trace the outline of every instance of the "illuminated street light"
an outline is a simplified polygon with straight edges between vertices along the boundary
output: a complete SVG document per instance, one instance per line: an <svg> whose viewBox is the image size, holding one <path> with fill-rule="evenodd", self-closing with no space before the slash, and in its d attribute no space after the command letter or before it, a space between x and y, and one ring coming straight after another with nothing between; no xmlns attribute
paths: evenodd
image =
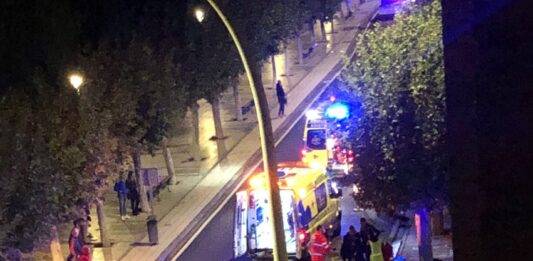
<svg viewBox="0 0 533 261"><path fill-rule="evenodd" d="M195 16L197 20L201 23L202 23L202 22L205 18L205 12L201 9L199 8L195 10Z"/></svg>
<svg viewBox="0 0 533 261"><path fill-rule="evenodd" d="M71 74L68 78L70 83L78 92L79 94L79 87L83 84L84 80L84 79L80 74L74 73L75 74Z"/></svg>

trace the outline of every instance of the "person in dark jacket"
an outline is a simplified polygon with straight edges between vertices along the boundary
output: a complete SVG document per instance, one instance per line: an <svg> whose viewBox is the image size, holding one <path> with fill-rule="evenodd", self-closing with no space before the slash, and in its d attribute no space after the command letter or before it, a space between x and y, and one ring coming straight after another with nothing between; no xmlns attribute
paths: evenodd
<svg viewBox="0 0 533 261"><path fill-rule="evenodd" d="M128 197L130 200L132 212L133 216L138 215L139 211L140 195L137 188L137 183L134 178L133 176L133 172L131 170L128 174L128 177L126 181L126 186L128 190Z"/></svg>
<svg viewBox="0 0 533 261"><path fill-rule="evenodd" d="M363 241L367 247L366 246L365 256L367 260L369 260L371 251L369 241L373 236L378 237L381 232L379 230L369 223L367 221L365 218L360 218L360 227L361 225L360 233Z"/></svg>
<svg viewBox="0 0 533 261"><path fill-rule="evenodd" d="M128 188L127 188L123 178L123 174L120 174L119 178L115 184L114 187L114 191L116 191L119 202L119 210L121 218L123 221L128 218L130 217L126 215L126 201L128 192Z"/></svg>
<svg viewBox="0 0 533 261"><path fill-rule="evenodd" d="M340 253L341 256L343 261L353 261L355 257L356 240L357 240L355 227L351 226L350 225L349 230L343 238Z"/></svg>
<svg viewBox="0 0 533 261"><path fill-rule="evenodd" d="M286 95L284 91L283 87L280 80L278 80L276 86L276 92L279 104L279 108L278 115L279 117L283 117L284 116L284 112L285 106L287 102Z"/></svg>
<svg viewBox="0 0 533 261"><path fill-rule="evenodd" d="M363 239L362 235L358 232L355 236L355 261L367 261L367 259L365 256L367 253L367 244Z"/></svg>

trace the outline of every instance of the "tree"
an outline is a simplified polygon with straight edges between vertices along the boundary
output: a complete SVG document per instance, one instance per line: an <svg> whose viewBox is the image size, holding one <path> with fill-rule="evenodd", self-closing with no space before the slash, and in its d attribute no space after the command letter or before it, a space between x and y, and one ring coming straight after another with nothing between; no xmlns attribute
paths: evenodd
<svg viewBox="0 0 533 261"><path fill-rule="evenodd" d="M184 115L184 92L180 86L178 69L173 61L173 53L163 54L158 53L146 42L141 42L134 40L124 49L113 48L109 45L102 45L86 57L82 58L81 65L88 80L81 97L86 97L84 106L89 110L85 118L102 122L109 131L109 135L115 138L119 152L132 155L137 179L139 183L143 210L150 210L140 171L140 153L145 152L153 153L162 143L172 126L173 120Z"/></svg>
<svg viewBox="0 0 533 261"><path fill-rule="evenodd" d="M132 155L137 178L140 185L140 153L145 151L151 153L162 145L169 175L173 175L173 170L170 152L166 146L168 132L172 126L176 125L175 119L183 116L183 99L186 95L179 80L179 67L175 60L175 46L172 39L181 35L176 34L174 17L178 14L171 1L146 2L142 1L89 1L79 8L85 11L82 15L82 26L83 30L82 38L89 47L89 54L85 56L83 68L87 67L91 68L93 77L104 76L95 88L105 93L111 92L110 96L104 99L107 103L99 105L109 108L110 114L117 119L111 127L111 135L118 138L120 147ZM140 186L141 200L145 210L149 209L144 187ZM90 18L97 13L106 19L99 20ZM110 85L120 85L121 89ZM109 107L117 104L116 108Z"/></svg>
<svg viewBox="0 0 533 261"><path fill-rule="evenodd" d="M0 66L0 114L2 134L0 138L0 180L2 181L0 210L0 239L2 244L14 246L26 251L42 247L53 237L55 225L70 219L69 212L76 207L78 200L86 201L100 185L94 183L94 177L83 172L83 163L86 158L82 132L76 128L81 125L77 116L75 92L67 87L62 80L64 71L78 47L79 21L71 1L26 1L2 1L0 10L0 34L2 39L7 39L0 46L0 56L3 62Z"/></svg>
<svg viewBox="0 0 533 261"><path fill-rule="evenodd" d="M50 85L45 81L42 73L38 72L34 75L34 92L28 93L22 90L11 90L0 100L2 109L0 113L2 133L0 140L1 151L0 178L3 186L0 194L1 226L4 234L0 236L3 245L10 245L25 251L30 251L44 246L50 240L52 228L59 223L70 220L69 212L76 207L79 200L88 200L95 192L95 188L100 187L95 181L95 176L84 171L85 151L82 134L79 129L80 124L78 116L75 91L62 87Z"/></svg>
<svg viewBox="0 0 533 261"><path fill-rule="evenodd" d="M432 260L428 217L428 211L446 204L447 200L446 172L447 158L444 139L446 134L445 121L445 101L440 7L439 0L426 5L414 5L413 8L398 16L394 24L385 28L378 27L369 31L360 38L356 50L356 59L352 60L343 75L346 82L346 88L360 98L364 112L362 117L354 120L357 127L352 136L352 140L358 150L361 173L358 183L361 189L356 198L363 206L392 210L413 206L417 211L417 216L421 221L422 244L420 248L421 260Z"/></svg>
<svg viewBox="0 0 533 261"><path fill-rule="evenodd" d="M342 0L311 0L309 6L309 7L314 18L313 21L317 19L320 21L320 25L322 36L322 41L326 41L326 37L325 22L330 20L332 23L332 32L333 30L333 22L334 16L337 11Z"/></svg>

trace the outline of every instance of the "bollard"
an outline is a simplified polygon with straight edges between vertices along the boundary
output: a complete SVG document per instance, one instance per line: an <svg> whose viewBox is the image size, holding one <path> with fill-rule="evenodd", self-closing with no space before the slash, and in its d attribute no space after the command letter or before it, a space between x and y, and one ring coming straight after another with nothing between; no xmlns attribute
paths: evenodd
<svg viewBox="0 0 533 261"><path fill-rule="evenodd" d="M148 236L150 244L154 245L158 244L158 229L157 225L158 223L157 219L155 215L151 215L150 217L149 215L147 222Z"/></svg>

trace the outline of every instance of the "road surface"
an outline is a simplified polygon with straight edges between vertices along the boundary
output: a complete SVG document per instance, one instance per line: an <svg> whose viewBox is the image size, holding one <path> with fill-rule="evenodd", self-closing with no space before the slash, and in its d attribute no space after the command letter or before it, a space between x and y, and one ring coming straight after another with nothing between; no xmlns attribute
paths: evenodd
<svg viewBox="0 0 533 261"><path fill-rule="evenodd" d="M234 218L235 200L230 200L204 229L181 256L176 261L227 261L233 259L233 234ZM295 125L276 148L276 159L278 162L283 161L300 161L300 151L303 145L302 140L305 122L305 117L301 117ZM343 213L341 234L345 234L349 226L353 225L359 228L359 216L353 211L355 203L349 195L351 187L343 188L343 195L345 195L341 201L341 208ZM330 93L336 91L332 88L328 88L328 90L320 97L319 101L329 98ZM341 248L337 246L337 251Z"/></svg>

